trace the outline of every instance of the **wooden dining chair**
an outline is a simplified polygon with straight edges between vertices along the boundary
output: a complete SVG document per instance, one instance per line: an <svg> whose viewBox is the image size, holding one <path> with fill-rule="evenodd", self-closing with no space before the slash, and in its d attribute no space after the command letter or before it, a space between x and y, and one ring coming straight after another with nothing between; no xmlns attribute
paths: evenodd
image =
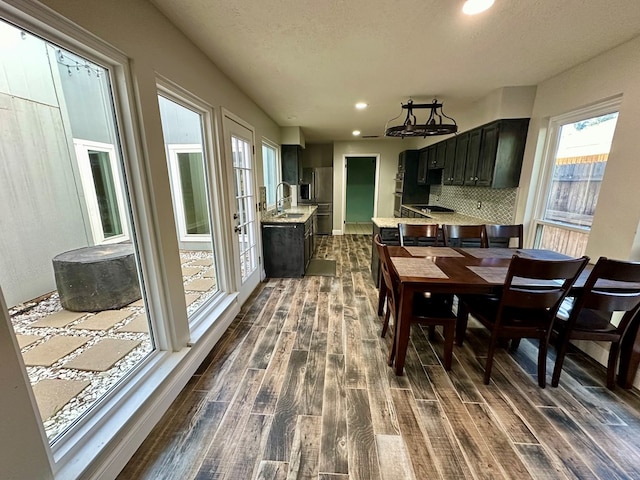
<svg viewBox="0 0 640 480"><path fill-rule="evenodd" d="M444 348L444 358L443 363L446 370L451 370L453 347L455 332L456 318L451 309L451 303L446 304L439 301L434 302L431 298L416 294L413 299L411 323L417 323L431 327L443 326ZM374 238L374 243L379 254L382 276L387 288L387 309L384 320L382 334L383 338L387 331L390 317L393 316L394 324L394 333L388 359L388 364L392 365L395 358L396 348L396 337L398 333L398 326L400 282L392 266L387 246L381 242L380 235L376 234Z"/></svg>
<svg viewBox="0 0 640 480"><path fill-rule="evenodd" d="M512 239L515 239L515 244L512 248L523 249L523 224L498 225L490 224L485 225L487 237L489 247L510 247Z"/></svg>
<svg viewBox="0 0 640 480"><path fill-rule="evenodd" d="M485 225L459 225L445 224L442 226L444 241L444 245L450 247L480 247L484 248L488 247Z"/></svg>
<svg viewBox="0 0 640 480"><path fill-rule="evenodd" d="M558 386L564 359L568 349L570 340L586 340L611 342L607 367L607 387L612 390L615 386L615 377L621 341L630 325L640 311L640 263L614 260L601 257L594 266L585 284L583 291L576 299L568 315L560 309L554 324L554 330L558 334L556 346L557 354L552 380L552 386ZM618 325L612 323L613 312L624 312Z"/></svg>
<svg viewBox="0 0 640 480"><path fill-rule="evenodd" d="M565 260L541 260L525 258L514 255L508 268L501 294L497 297L482 295L470 295L459 298L457 335L464 337L469 313L491 331L483 383L489 384L495 350L501 339L537 338L539 342L538 369L538 385L544 389L546 382L546 356L553 323L558 310L573 284L588 262L588 257Z"/></svg>
<svg viewBox="0 0 640 480"><path fill-rule="evenodd" d="M416 224L398 223L400 243L401 246L438 246L439 242L439 228L438 224Z"/></svg>

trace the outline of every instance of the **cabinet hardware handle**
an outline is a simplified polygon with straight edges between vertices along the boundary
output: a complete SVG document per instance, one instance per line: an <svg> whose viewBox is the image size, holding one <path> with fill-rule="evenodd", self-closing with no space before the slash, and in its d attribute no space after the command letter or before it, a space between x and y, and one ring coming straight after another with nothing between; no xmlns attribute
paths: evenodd
<svg viewBox="0 0 640 480"><path fill-rule="evenodd" d="M476 182L478 179L478 177L475 177Z"/></svg>

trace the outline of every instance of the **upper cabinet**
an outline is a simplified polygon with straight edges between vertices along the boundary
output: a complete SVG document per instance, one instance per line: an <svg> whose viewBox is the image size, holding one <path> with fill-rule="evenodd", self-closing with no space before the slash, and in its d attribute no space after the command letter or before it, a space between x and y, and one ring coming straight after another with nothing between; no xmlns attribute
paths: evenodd
<svg viewBox="0 0 640 480"><path fill-rule="evenodd" d="M448 185L458 185L477 186L497 188L513 188L518 186L520 177L529 119L509 119L499 120L461 134L455 137L455 155L445 153L446 159L443 184ZM450 142L454 139L450 139L440 143Z"/></svg>
<svg viewBox="0 0 640 480"><path fill-rule="evenodd" d="M282 181L286 182L292 185L297 185L301 176L302 170L302 147L299 145L281 145L281 152L282 176Z"/></svg>

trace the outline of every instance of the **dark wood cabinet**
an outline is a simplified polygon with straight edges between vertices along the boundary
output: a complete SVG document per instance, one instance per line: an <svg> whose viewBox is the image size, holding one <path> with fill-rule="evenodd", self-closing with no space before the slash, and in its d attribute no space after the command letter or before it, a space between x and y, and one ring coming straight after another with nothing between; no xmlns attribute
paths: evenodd
<svg viewBox="0 0 640 480"><path fill-rule="evenodd" d="M426 148L419 151L418 161L417 182L420 185L425 185L427 182L428 173L429 155L429 150L430 149Z"/></svg>
<svg viewBox="0 0 640 480"><path fill-rule="evenodd" d="M522 164L529 119L507 119L496 121L478 128L471 131L465 168L464 185L498 188L513 188L518 186Z"/></svg>
<svg viewBox="0 0 640 480"><path fill-rule="evenodd" d="M302 147L299 145L281 145L281 152L282 176L282 181L286 182L293 185L297 185L299 183L302 172Z"/></svg>
<svg viewBox="0 0 640 480"><path fill-rule="evenodd" d="M314 252L315 235L314 227L315 213L304 223L262 223L263 256L266 276L272 278L295 277L302 277Z"/></svg>
<svg viewBox="0 0 640 480"><path fill-rule="evenodd" d="M469 142L464 172L464 180L463 184L468 186L471 185L476 185L477 175L477 169L479 161L482 136L482 129L476 129L469 132Z"/></svg>
<svg viewBox="0 0 640 480"><path fill-rule="evenodd" d="M436 144L432 147L435 151L434 157L429 163L429 169L444 169L446 162L446 151L448 147L448 141L441 141Z"/></svg>
<svg viewBox="0 0 640 480"><path fill-rule="evenodd" d="M454 160L451 175L446 183L449 185L463 185L465 176L465 167L466 163L470 137L468 132L458 135L456 142L456 146Z"/></svg>
<svg viewBox="0 0 640 480"><path fill-rule="evenodd" d="M454 136L446 141L447 145L445 159L445 163L443 173L443 184L450 185L452 180L455 162L455 158L457 141L457 137Z"/></svg>

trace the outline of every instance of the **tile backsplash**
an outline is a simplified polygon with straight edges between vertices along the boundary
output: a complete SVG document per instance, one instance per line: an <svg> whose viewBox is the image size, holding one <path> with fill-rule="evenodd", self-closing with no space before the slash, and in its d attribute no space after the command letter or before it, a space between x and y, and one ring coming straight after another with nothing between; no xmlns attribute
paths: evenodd
<svg viewBox="0 0 640 480"><path fill-rule="evenodd" d="M429 204L438 205L454 209L459 213L483 219L492 222L503 224L509 224L513 223L515 215L517 188L505 189L496 189L481 187L474 187L439 185L432 185L429 197Z"/></svg>

